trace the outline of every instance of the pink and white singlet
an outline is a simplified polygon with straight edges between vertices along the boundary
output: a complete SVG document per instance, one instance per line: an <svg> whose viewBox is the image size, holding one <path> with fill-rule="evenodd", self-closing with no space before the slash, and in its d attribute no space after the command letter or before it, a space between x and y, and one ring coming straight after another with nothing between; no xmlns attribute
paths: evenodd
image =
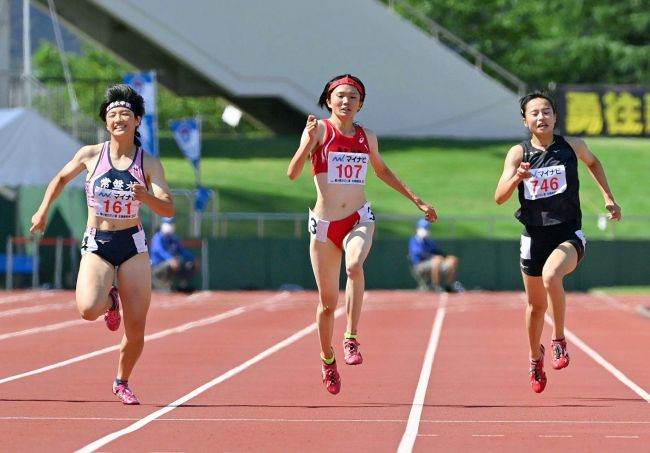
<svg viewBox="0 0 650 453"><path fill-rule="evenodd" d="M103 146L95 169L86 181L85 189L88 206L94 208L96 216L104 218L117 219L129 219L138 218L140 202L134 199L132 186L137 183L148 188L143 169L143 149L137 147L132 165L124 170L119 170L113 167L110 157L109 142L107 141Z"/></svg>

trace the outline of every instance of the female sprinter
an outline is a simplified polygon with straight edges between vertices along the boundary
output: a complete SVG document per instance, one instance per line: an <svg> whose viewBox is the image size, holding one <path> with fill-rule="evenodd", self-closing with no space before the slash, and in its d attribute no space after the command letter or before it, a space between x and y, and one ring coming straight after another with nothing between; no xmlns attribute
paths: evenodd
<svg viewBox="0 0 650 453"><path fill-rule="evenodd" d="M579 197L578 159L585 163L602 194L609 219L621 220L621 209L615 202L601 163L581 139L565 137L553 134L556 121L556 110L552 99L542 92L533 92L521 98L520 109L524 125L531 132L531 138L511 148L505 159L504 169L495 191L495 201L499 204L506 202L517 188L520 205L515 217L524 225L521 241L520 267L528 301L526 313L530 360L530 380L533 391L539 393L544 390L547 380L543 367L545 347L540 343L547 306L551 311L554 323L551 342L553 369L562 369L570 364L564 332L565 316L565 293L563 283L564 277L576 269L585 252L586 239L581 230L581 213Z"/></svg>
<svg viewBox="0 0 650 453"><path fill-rule="evenodd" d="M317 320L321 351L323 383L331 395L340 392L341 383L332 346L334 315L338 300L341 261L344 251L347 276L346 293L347 326L343 344L345 362L350 365L362 364L362 357L358 349L357 332L365 286L363 265L371 248L375 218L364 192L368 163L380 179L412 201L424 214L427 221L435 221L437 217L434 208L417 197L386 165L379 153L376 134L354 122L355 116L362 108L365 97L365 85L356 77L346 74L334 78L326 84L318 103L332 114L329 119L317 120L315 116L309 115L297 150L288 167L288 176L292 181L300 175L308 158L311 162L317 196L315 207L309 210L308 228L311 236L310 257L319 293Z"/></svg>
<svg viewBox="0 0 650 453"><path fill-rule="evenodd" d="M143 349L145 326L151 295L151 274L147 244L139 213L141 202L158 215L168 217L176 213L160 161L146 154L140 146L138 127L144 114L144 102L142 97L128 85L114 85L108 89L99 113L110 135L110 141L82 147L51 181L46 190L42 203L32 218L32 235L38 230L45 231L50 207L67 183L86 170L86 195L88 207L87 227L81 246L81 259L76 288L76 303L82 318L93 321L103 314L108 328L113 331L118 329L121 321L120 298L124 316L125 332L122 340L116 379L112 387L113 392L124 404L131 405L140 403L129 387L128 380ZM119 290L113 286L116 270Z"/></svg>

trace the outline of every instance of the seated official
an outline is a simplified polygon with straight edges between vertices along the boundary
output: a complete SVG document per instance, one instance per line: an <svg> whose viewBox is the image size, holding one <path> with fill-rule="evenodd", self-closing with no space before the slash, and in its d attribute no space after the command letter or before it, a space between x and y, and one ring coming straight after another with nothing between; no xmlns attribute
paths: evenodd
<svg viewBox="0 0 650 453"><path fill-rule="evenodd" d="M443 291L450 292L458 292L465 291L461 283L455 280L458 268L459 261L456 256L444 253L430 237L430 232L431 224L424 219L420 219L416 225L416 231L409 241L409 259L414 273L419 277L417 280L430 281L431 285L429 288L439 292ZM444 276L444 288L442 282Z"/></svg>
<svg viewBox="0 0 650 453"><path fill-rule="evenodd" d="M192 278L196 265L194 257L191 252L183 247L175 233L175 219L173 218L161 218L162 222L159 231L153 236L149 250L152 267L152 279L154 290L171 291L192 292L194 289L192 285Z"/></svg>

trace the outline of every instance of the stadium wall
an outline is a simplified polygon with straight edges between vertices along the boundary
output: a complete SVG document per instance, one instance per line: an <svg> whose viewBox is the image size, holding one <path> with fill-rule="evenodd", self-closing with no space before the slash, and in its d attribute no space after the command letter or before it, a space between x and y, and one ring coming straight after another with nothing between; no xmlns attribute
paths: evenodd
<svg viewBox="0 0 650 453"><path fill-rule="evenodd" d="M223 290L242 289L277 289L285 285L289 288L297 286L307 289L316 289L308 254L308 240L271 238L259 239L220 238L209 240L210 260L210 288ZM584 291L594 287L607 286L650 285L650 276L647 271L647 257L650 253L650 241L623 240L619 241L589 241L586 254L578 269L565 279L565 288L570 291ZM458 279L469 289L502 290L523 290L518 262L519 246L518 240L461 239L437 241L444 250L459 257L460 265ZM407 258L407 240L395 239L375 239L365 267L367 289L415 289L417 285L410 273ZM342 267L341 289L345 284L345 272Z"/></svg>

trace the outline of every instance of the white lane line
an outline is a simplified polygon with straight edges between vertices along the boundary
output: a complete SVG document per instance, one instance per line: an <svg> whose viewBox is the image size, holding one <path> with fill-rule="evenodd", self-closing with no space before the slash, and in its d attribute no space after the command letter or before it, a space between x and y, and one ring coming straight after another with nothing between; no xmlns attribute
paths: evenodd
<svg viewBox="0 0 650 453"><path fill-rule="evenodd" d="M75 307L74 301L67 302L48 304L12 309L10 310L0 311L0 318L11 317L21 315L39 313L47 311L63 310L68 309Z"/></svg>
<svg viewBox="0 0 650 453"><path fill-rule="evenodd" d="M447 299L447 293L442 293L439 299L439 303L423 363L419 380L416 389L405 431L398 447L398 453L408 453L412 452L417 436L426 393L436 351L446 311Z"/></svg>
<svg viewBox="0 0 650 453"><path fill-rule="evenodd" d="M637 439L640 437L636 435L606 435L605 438L620 439Z"/></svg>
<svg viewBox="0 0 650 453"><path fill-rule="evenodd" d="M188 401L200 395L215 386L233 377L275 353L294 343L309 334L317 330L317 324L313 323L258 354L243 363L206 383L159 410L152 413L127 427L109 434L77 450L77 453L91 453L113 441L119 438L136 431L175 409L180 407ZM335 312L335 318L344 313L345 307L340 307Z"/></svg>
<svg viewBox="0 0 650 453"><path fill-rule="evenodd" d="M543 438L571 438L574 436L572 435L549 435L541 434L543 435L538 435L538 437Z"/></svg>
<svg viewBox="0 0 650 453"><path fill-rule="evenodd" d="M50 332L78 325L89 324L87 320L77 319L47 325L43 326L26 329L19 331L5 333L0 335L0 341L13 338L35 334L46 332Z"/></svg>
<svg viewBox="0 0 650 453"><path fill-rule="evenodd" d="M14 294L7 296L0 296L0 305L15 303L20 302L27 300L34 301L43 298L49 298L54 296L57 292L43 291L35 291L18 294Z"/></svg>
<svg viewBox="0 0 650 453"><path fill-rule="evenodd" d="M222 321L229 318L242 314L253 309L287 297L289 292L282 292L271 297L247 306L239 307L229 311L210 317L187 323L149 335L145 335L145 342L163 338L174 334L181 333L194 328L201 327ZM12 376L0 379L0 384L2 384L49 371L89 359L114 351L119 350L120 345L118 344L78 356L40 368Z"/></svg>
<svg viewBox="0 0 650 453"><path fill-rule="evenodd" d="M505 435L503 434L472 434L472 437L505 437Z"/></svg>
<svg viewBox="0 0 650 453"><path fill-rule="evenodd" d="M573 343L597 363L603 367L625 385L633 391L647 402L650 403L650 394L645 390L630 379L626 375L605 359L600 354L590 347L569 329L565 328L565 335L567 339ZM552 326L553 322L552 318L546 313L545 318L546 322Z"/></svg>

